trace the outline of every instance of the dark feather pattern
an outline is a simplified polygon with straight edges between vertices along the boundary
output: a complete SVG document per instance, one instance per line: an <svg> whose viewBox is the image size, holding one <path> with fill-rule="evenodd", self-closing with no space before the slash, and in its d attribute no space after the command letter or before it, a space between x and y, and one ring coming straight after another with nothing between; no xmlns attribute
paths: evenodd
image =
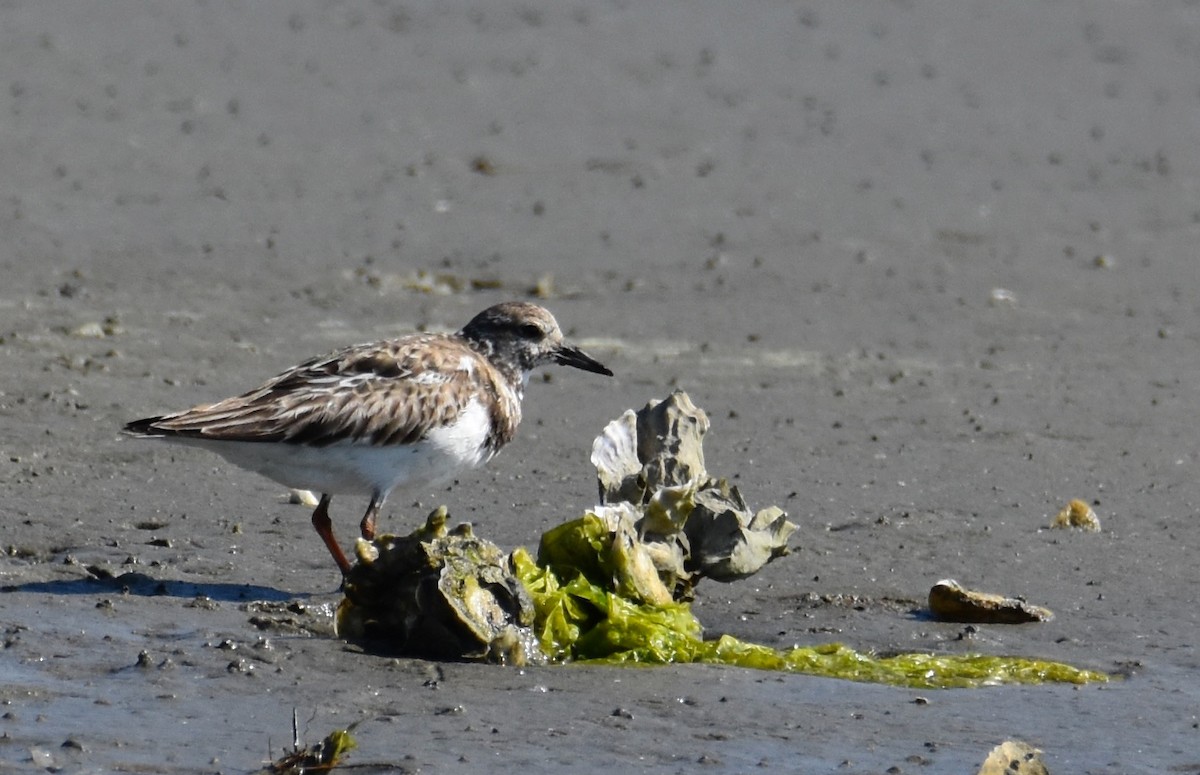
<svg viewBox="0 0 1200 775"><path fill-rule="evenodd" d="M430 430L453 423L473 398L488 406L495 431L486 444L492 453L512 439L520 420L520 384L510 385L503 374L461 337L432 333L355 346L298 365L249 392L212 404L198 406L183 412L129 423L125 430L139 435L192 437L218 441L268 442L325 446L340 442L376 445L412 444L425 438Z"/></svg>

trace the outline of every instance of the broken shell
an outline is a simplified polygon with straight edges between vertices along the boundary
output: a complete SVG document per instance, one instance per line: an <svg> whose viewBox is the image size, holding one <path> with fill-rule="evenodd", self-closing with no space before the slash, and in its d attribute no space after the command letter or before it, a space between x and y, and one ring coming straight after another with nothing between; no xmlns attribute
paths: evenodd
<svg viewBox="0 0 1200 775"><path fill-rule="evenodd" d="M700 483L694 481L683 485L659 488L651 497L646 505L644 515L638 525L640 534L674 535L683 528L695 506L695 496Z"/></svg>
<svg viewBox="0 0 1200 775"><path fill-rule="evenodd" d="M611 559L614 565L618 592L623 596L641 602L659 605L670 603L673 599L671 591L661 579L650 554L639 540L629 532L621 532L613 536Z"/></svg>
<svg viewBox="0 0 1200 775"><path fill-rule="evenodd" d="M1099 532L1101 528L1099 519L1095 512L1085 501L1078 499L1072 499L1057 515L1051 524L1051 528L1078 528L1088 532Z"/></svg>
<svg viewBox="0 0 1200 775"><path fill-rule="evenodd" d="M684 527L691 549L687 567L700 575L724 582L735 581L752 575L773 559L789 554L788 541L797 526L786 519L786 512L776 507L764 509L752 517L738 489L722 480L715 485L696 494L696 505Z"/></svg>
<svg viewBox="0 0 1200 775"><path fill-rule="evenodd" d="M687 393L676 389L666 400L659 402L650 401L637 415L637 442L638 458L643 464L642 475L651 490L658 487L682 485L692 481L704 481L707 477L702 446L704 437L711 424L705 412L694 405Z"/></svg>
<svg viewBox="0 0 1200 775"><path fill-rule="evenodd" d="M709 427L708 416L693 404L685 392L676 390L664 401L651 401L638 413L628 410L617 419L609 423L594 441L591 459L597 470L601 503L627 502L642 506L648 497L662 487L684 486L708 479L704 464L702 440Z"/></svg>
<svg viewBox="0 0 1200 775"><path fill-rule="evenodd" d="M619 418L607 424L600 435L593 442L591 461L597 471L601 503L622 502L641 503L645 486L639 479L642 469L642 464L637 455L637 419L633 410L626 410Z"/></svg>
<svg viewBox="0 0 1200 775"><path fill-rule="evenodd" d="M996 287L991 290L989 296L989 302L992 306L1007 305L1017 305L1017 298L1014 292L1006 288Z"/></svg>
<svg viewBox="0 0 1200 775"><path fill-rule="evenodd" d="M673 598L673 591L679 583L680 578L684 578L684 553L678 543L670 538L660 541L649 541L642 538L638 520L639 512L626 502L606 506L598 506L591 513L600 519L609 533L611 543L606 561L611 568L613 586L626 596L639 602L657 604L669 603Z"/></svg>
<svg viewBox="0 0 1200 775"><path fill-rule="evenodd" d="M105 338L106 334L103 326L98 322L90 322L81 325L71 331L72 336L80 338Z"/></svg>
<svg viewBox="0 0 1200 775"><path fill-rule="evenodd" d="M310 508L314 508L319 504L319 500L315 494L309 490L297 489L290 489L288 495L288 504L300 504Z"/></svg>
<svg viewBox="0 0 1200 775"><path fill-rule="evenodd" d="M379 547L374 543L362 538L357 538L355 545L355 552L357 560L361 563L369 565L378 560L379 556Z"/></svg>
<svg viewBox="0 0 1200 775"><path fill-rule="evenodd" d="M984 761L977 775L1048 775L1048 771L1041 756L1041 750L1021 741L1009 740L995 747Z"/></svg>
<svg viewBox="0 0 1200 775"><path fill-rule="evenodd" d="M929 593L929 607L934 618L946 621L982 623L1012 624L1050 621L1054 614L1047 608L1031 605L1019 599L965 589L956 580L944 579L934 584Z"/></svg>

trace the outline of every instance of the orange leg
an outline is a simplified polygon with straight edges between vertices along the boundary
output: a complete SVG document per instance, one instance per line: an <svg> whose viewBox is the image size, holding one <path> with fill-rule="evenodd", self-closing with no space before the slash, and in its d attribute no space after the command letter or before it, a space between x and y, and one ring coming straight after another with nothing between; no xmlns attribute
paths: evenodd
<svg viewBox="0 0 1200 775"><path fill-rule="evenodd" d="M384 497L373 496L366 512L360 524L361 535L365 540L372 541L375 537L375 525L377 516L384 501Z"/></svg>
<svg viewBox="0 0 1200 775"><path fill-rule="evenodd" d="M332 529L332 523L328 513L328 507L332 497L326 494L322 494L320 501L312 516L312 523L344 576L350 572L351 564L334 537Z"/></svg>

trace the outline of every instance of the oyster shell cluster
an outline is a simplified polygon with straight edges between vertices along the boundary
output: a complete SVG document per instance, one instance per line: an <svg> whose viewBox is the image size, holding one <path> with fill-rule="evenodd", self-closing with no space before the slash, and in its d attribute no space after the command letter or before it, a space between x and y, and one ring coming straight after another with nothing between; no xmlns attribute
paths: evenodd
<svg viewBox="0 0 1200 775"><path fill-rule="evenodd" d="M773 506L752 513L737 487L707 473L702 444L710 425L707 415L693 404L687 393L678 390L662 401L651 401L639 413L629 410L608 425L594 441L591 460L597 471L600 504L590 512L604 521L612 534L614 559L625 571L617 581L620 588L636 599L652 603L690 598L692 589L702 577L728 583L752 575L772 560L788 553L788 539L797 528L782 509ZM547 546L544 540L540 560L547 561Z"/></svg>
<svg viewBox="0 0 1200 775"><path fill-rule="evenodd" d="M608 425L594 443L592 457L600 483L600 504L582 517L553 528L542 537L538 562L595 577L606 590L636 603L663 604L690 598L692 588L703 577L729 582L752 574L773 559L788 553L787 540L796 527L777 506L751 513L737 488L707 474L701 442L710 425L707 416L680 390L664 401L653 401L638 413L630 410ZM480 659L517 664L546 660L531 629L537 615L532 597L514 573L512 558L490 542L474 535L468 523L449 530L444 506L431 514L424 526L407 536L386 535L356 543L357 561L344 580L345 597L335 617L338 636L389 652L448 659Z"/></svg>
<svg viewBox="0 0 1200 775"><path fill-rule="evenodd" d="M530 629L536 615L531 597L512 572L509 556L493 543L475 535L467 522L447 530L448 511L442 506L430 514L425 525L407 536L384 535L371 542L361 539L356 544L357 561L344 581L345 596L336 613L337 635L391 652L447 659L480 659L521 665L545 660Z"/></svg>

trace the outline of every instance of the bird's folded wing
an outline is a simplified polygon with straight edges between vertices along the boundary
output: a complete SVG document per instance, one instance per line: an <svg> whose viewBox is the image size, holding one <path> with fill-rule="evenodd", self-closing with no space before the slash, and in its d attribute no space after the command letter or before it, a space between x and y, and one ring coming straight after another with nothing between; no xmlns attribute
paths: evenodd
<svg viewBox="0 0 1200 775"><path fill-rule="evenodd" d="M468 348L415 347L412 339L348 348L337 353L299 365L246 394L160 418L150 424L149 431L210 440L298 443L320 446L341 442L373 444L403 444L419 441L431 430L453 422L477 392L479 371L491 367Z"/></svg>

